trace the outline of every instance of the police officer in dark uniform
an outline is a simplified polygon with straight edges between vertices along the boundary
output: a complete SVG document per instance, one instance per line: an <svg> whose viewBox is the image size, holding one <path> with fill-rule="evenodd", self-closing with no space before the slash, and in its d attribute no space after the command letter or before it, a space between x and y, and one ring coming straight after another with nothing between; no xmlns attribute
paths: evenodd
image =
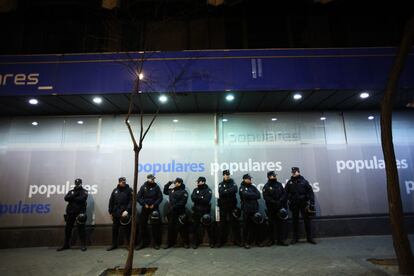
<svg viewBox="0 0 414 276"><path fill-rule="evenodd" d="M311 234L311 221L309 213L305 210L308 208L314 210L314 193L312 188L308 181L304 177L300 175L300 169L297 167L292 167L291 171L292 175L290 179L287 183L285 189L288 195L289 205L290 209L292 213L293 225L293 238L290 244L296 244L299 239L298 229L299 219L299 211L304 220L307 242L312 244L316 244Z"/></svg>
<svg viewBox="0 0 414 276"><path fill-rule="evenodd" d="M64 198L68 203L64 217L66 222L65 231L65 238L63 247L60 248L56 251L61 251L70 248L70 242L72 233L72 229L75 222L77 223L78 233L79 231L79 237L81 241L81 250L86 252L86 236L85 232L86 212L88 193L82 186L82 179L75 179L75 188L69 191Z"/></svg>
<svg viewBox="0 0 414 276"><path fill-rule="evenodd" d="M233 240L235 245L241 246L240 227L239 223L238 218L233 215L237 208L237 186L234 181L230 176L230 170L223 170L223 181L219 185L219 196L218 203L220 219L219 226L219 240L216 247L220 247L225 244L227 240L228 230L229 224L231 225Z"/></svg>
<svg viewBox="0 0 414 276"><path fill-rule="evenodd" d="M118 247L118 237L120 228L123 228L128 245L129 246L130 235L130 231L132 210L132 203L133 191L126 182L126 177L120 177L118 183L117 187L112 191L109 202L109 206L108 211L111 216L113 221L112 230L112 246L107 249L107 251L113 250Z"/></svg>
<svg viewBox="0 0 414 276"><path fill-rule="evenodd" d="M188 225L188 216L186 213L186 205L188 198L188 194L185 188L185 184L183 183L183 179L177 177L174 182L171 181L164 185L164 194L169 196L168 211L167 218L168 216L168 233L167 242L163 249L169 248L175 245L177 236L177 232L179 232L182 239L184 248L189 248ZM171 188L169 187L174 183L174 187Z"/></svg>
<svg viewBox="0 0 414 276"><path fill-rule="evenodd" d="M150 173L147 177L147 181L142 185L138 193L137 198L138 203L142 206L139 222L139 229L137 250L141 249L145 247L149 244L148 229L148 221L151 215L154 211L159 213L159 205L162 201L162 193L160 188L156 182L155 184L155 176ZM161 223L151 223L151 229L153 240L153 247L158 250L160 248L161 240Z"/></svg>
<svg viewBox="0 0 414 276"><path fill-rule="evenodd" d="M243 243L245 248L248 249L250 248L250 244L255 240L254 233L257 233L256 228L256 224L254 220L254 216L259 210L259 206L258 201L261 197L260 193L257 188L253 185L251 180L252 178L249 174L245 174L239 190L239 193L241 201L241 206L243 217Z"/></svg>
<svg viewBox="0 0 414 276"><path fill-rule="evenodd" d="M206 183L206 178L201 176L197 180L197 187L192 191L191 198L194 204L192 208L193 212L193 248L196 249L203 239L206 230L209 238L209 243L210 247L214 248L214 243L212 222L211 213L211 204L212 192Z"/></svg>
<svg viewBox="0 0 414 276"><path fill-rule="evenodd" d="M268 181L263 188L263 195L266 205L269 222L269 240L267 245L270 246L275 244L274 238L275 230L276 230L277 245L287 246L288 244L285 242L287 233L287 218L281 217L281 211L285 211L287 215L287 194L282 184L277 181L276 173L273 171L269 171L267 174Z"/></svg>

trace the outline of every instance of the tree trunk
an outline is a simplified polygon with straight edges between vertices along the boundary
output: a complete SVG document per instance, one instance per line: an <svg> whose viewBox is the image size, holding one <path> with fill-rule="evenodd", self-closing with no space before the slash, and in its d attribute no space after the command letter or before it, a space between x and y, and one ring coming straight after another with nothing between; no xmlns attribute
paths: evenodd
<svg viewBox="0 0 414 276"><path fill-rule="evenodd" d="M131 229L131 234L127 260L124 269L124 275L129 276L131 275L133 263L134 253L135 241L136 233L137 217L136 213L137 192L138 172L138 168L140 148L136 147L134 147L134 169L133 192L132 212Z"/></svg>
<svg viewBox="0 0 414 276"><path fill-rule="evenodd" d="M402 41L399 49L397 53L395 61L390 73L388 81L381 104L381 134L382 148L385 162L389 211L390 221L394 247L396 253L400 274L414 274L414 259L411 248L410 243L404 224L404 217L400 189L399 178L397 168L393 142L392 137L392 118L393 98L397 91L399 78L404 66L414 40L414 16L407 23Z"/></svg>

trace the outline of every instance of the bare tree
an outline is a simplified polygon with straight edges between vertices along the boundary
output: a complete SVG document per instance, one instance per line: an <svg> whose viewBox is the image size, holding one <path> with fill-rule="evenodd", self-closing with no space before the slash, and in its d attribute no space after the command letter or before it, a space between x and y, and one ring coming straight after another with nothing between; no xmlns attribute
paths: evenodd
<svg viewBox="0 0 414 276"><path fill-rule="evenodd" d="M130 122L130 118L133 112L134 101L134 97L140 94L141 80L143 64L144 58L142 58L139 68L135 74L135 86L130 96L128 113L125 118L125 123L127 127L133 144L134 158L134 172L133 187L132 220L131 233L128 256L125 264L124 271L124 275L131 275L134 255L135 239L136 235L137 215L136 203L137 201L138 172L139 157L143 146L143 143L148 132L151 128L159 112L159 106L157 106L156 112L152 116L150 123L144 129L144 111L141 100L138 101L140 114L139 118L140 122L139 134L139 138L137 139Z"/></svg>
<svg viewBox="0 0 414 276"><path fill-rule="evenodd" d="M137 202L138 174L138 168L140 153L143 147L144 141L147 135L158 115L160 110L160 106L156 104L156 109L154 113L150 115L150 121L148 125L144 127L144 108L142 101L143 93L141 92L142 84L145 83L145 87L152 89L154 83L157 83L149 79L145 79L144 74L144 65L147 59L145 52L139 52L140 58L135 58L127 53L128 59L123 63L129 71L134 76L134 87L130 95L128 112L125 118L125 123L128 129L133 146L134 156L134 170L132 208L131 233L128 256L124 269L124 275L131 275L134 256L134 250L137 226L137 210L136 206ZM176 70L169 70L166 72L168 81L165 83L169 96L173 100L175 100L176 94L176 87L183 82L189 81L185 76L186 74L195 59L191 59ZM138 99L137 103L139 115L139 137L135 133L130 119L134 112L134 107L135 99Z"/></svg>
<svg viewBox="0 0 414 276"><path fill-rule="evenodd" d="M394 248L396 253L400 274L414 274L414 260L408 236L404 226L404 217L400 190L400 186L392 135L392 118L393 98L397 92L399 79L409 53L412 48L414 37L414 17L407 22L403 38L395 60L389 76L388 82L386 86L381 104L381 134L382 146L386 168L387 186L389 210L390 219Z"/></svg>

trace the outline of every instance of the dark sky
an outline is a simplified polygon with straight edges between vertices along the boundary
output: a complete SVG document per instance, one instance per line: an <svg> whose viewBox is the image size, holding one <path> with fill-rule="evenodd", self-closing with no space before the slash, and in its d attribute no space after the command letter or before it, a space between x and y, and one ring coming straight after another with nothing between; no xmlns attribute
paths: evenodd
<svg viewBox="0 0 414 276"><path fill-rule="evenodd" d="M15 10L0 14L0 24L2 28L2 42L0 46L0 54L63 53L138 50L164 50L258 48L356 47L395 46L399 44L405 22L412 14L412 1L354 1L336 0L323 4L311 0L267 1L228 0L224 5L217 7L207 5L205 0L162 1L158 0L121 1L123 5L115 10L106 10L101 7L101 1L91 0L74 0L70 1L54 0L20 0Z"/></svg>

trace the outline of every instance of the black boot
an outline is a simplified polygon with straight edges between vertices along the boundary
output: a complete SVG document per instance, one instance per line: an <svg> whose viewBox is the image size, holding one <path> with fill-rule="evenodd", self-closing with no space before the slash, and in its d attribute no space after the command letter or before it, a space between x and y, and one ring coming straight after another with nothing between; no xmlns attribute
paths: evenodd
<svg viewBox="0 0 414 276"><path fill-rule="evenodd" d="M164 249L168 249L174 246L175 245L169 244L165 244L163 248Z"/></svg>
<svg viewBox="0 0 414 276"><path fill-rule="evenodd" d="M277 245L282 246L288 246L289 244L284 241L279 241L278 240Z"/></svg>
<svg viewBox="0 0 414 276"><path fill-rule="evenodd" d="M70 247L69 245L66 245L62 246L63 247L57 249L58 252L61 251L71 248Z"/></svg>
<svg viewBox="0 0 414 276"><path fill-rule="evenodd" d="M144 245L143 243L139 243L135 248L135 250L140 250L146 247Z"/></svg>
<svg viewBox="0 0 414 276"><path fill-rule="evenodd" d="M116 249L119 247L115 245L113 245L107 249L107 251L111 251Z"/></svg>

